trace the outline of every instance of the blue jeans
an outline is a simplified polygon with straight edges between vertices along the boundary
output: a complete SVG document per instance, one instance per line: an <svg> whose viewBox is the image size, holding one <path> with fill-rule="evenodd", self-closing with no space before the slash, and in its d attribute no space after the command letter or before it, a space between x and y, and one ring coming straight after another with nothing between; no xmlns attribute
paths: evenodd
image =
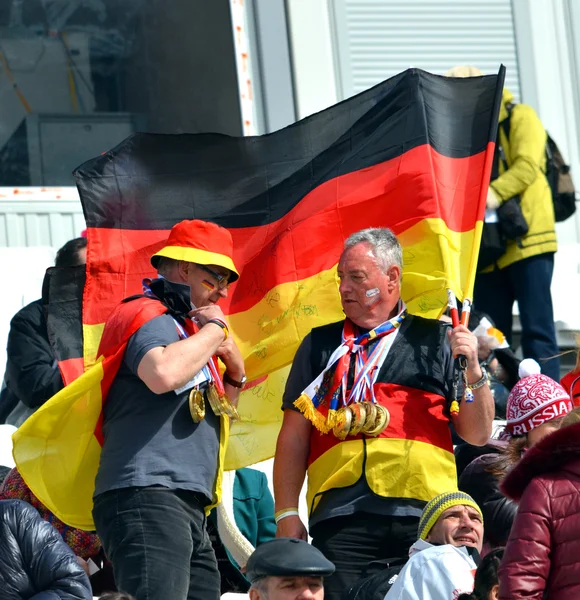
<svg viewBox="0 0 580 600"><path fill-rule="evenodd" d="M512 313L514 301L518 302L522 334L521 343L524 358L534 358L541 365L543 373L558 381L560 380L560 358L551 358L559 353L556 336L551 295L550 289L554 265L554 253L546 253L518 261L503 269L477 275L474 297L474 307L488 314L497 328L503 332L511 346L512 340Z"/></svg>
<svg viewBox="0 0 580 600"><path fill-rule="evenodd" d="M132 594L138 600L218 600L220 596L220 578L214 553L206 528L206 519L203 506L207 502L201 495L193 492L156 487L114 489L95 497L93 515L97 531L108 559L112 562L116 585L119 590Z"/></svg>

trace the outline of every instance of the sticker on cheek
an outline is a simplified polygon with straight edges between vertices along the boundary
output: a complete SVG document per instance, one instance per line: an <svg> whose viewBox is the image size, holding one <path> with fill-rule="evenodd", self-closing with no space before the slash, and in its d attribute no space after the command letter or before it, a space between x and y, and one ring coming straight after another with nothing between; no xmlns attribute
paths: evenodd
<svg viewBox="0 0 580 600"><path fill-rule="evenodd" d="M215 286L214 286L209 282L206 280L202 280L202 285L207 289L211 291L213 291Z"/></svg>
<svg viewBox="0 0 580 600"><path fill-rule="evenodd" d="M373 288L366 291L366 296L367 298L371 298L376 296L380 294L380 290L377 288Z"/></svg>

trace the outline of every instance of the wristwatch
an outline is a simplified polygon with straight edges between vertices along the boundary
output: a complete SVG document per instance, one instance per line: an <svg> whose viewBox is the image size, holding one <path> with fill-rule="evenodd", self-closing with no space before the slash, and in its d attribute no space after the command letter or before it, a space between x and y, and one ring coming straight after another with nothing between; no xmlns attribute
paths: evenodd
<svg viewBox="0 0 580 600"><path fill-rule="evenodd" d="M468 386L472 391L480 388L487 384L489 381L488 373L484 367L481 367L482 375L482 377L478 380L472 384L468 384Z"/></svg>
<svg viewBox="0 0 580 600"><path fill-rule="evenodd" d="M247 380L246 376L244 375L240 381L235 380L231 377L229 375L227 371L225 371L223 377L223 381L228 384L234 387L239 388L243 388Z"/></svg>

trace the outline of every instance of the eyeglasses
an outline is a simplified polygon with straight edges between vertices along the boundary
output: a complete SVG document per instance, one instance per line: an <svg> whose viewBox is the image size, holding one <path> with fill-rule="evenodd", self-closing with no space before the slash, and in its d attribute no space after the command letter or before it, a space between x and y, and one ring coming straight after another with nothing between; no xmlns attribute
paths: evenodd
<svg viewBox="0 0 580 600"><path fill-rule="evenodd" d="M207 273L217 281L217 286L220 290L227 288L230 284L229 279L229 275L224 275L217 272L211 269L204 265L198 264L199 268Z"/></svg>

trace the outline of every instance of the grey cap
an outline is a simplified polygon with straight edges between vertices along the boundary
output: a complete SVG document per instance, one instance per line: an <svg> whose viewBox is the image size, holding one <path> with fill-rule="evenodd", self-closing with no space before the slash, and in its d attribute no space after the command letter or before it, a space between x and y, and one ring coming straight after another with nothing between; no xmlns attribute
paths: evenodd
<svg viewBox="0 0 580 600"><path fill-rule="evenodd" d="M331 575L335 570L335 566L316 548L302 540L291 538L278 538L259 545L248 560L245 574L251 583L261 578L269 576L306 576L321 577Z"/></svg>

